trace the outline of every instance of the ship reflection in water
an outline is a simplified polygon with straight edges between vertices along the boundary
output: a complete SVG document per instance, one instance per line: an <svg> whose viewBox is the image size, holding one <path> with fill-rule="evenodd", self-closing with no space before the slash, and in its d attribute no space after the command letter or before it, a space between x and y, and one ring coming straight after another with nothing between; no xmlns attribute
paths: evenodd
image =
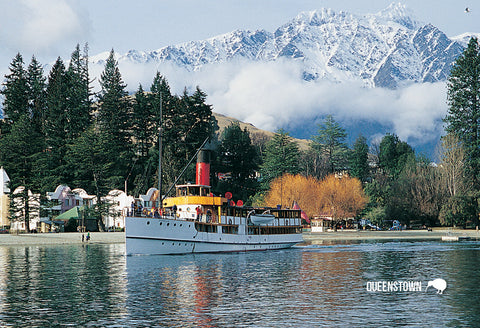
<svg viewBox="0 0 480 328"><path fill-rule="evenodd" d="M480 280L476 271L480 264L480 241L450 243L435 241L371 241L299 245L292 249L241 253L156 256L125 256L125 245L0 247L0 326L24 326L27 321L30 326L134 327L341 327L349 326L387 327L437 327L441 326L466 327L477 326L480 321L480 295L478 291ZM417 281L423 285L422 291L369 291L366 284L382 282ZM425 291L428 282L438 278L445 279L448 287L439 295L433 287Z"/></svg>

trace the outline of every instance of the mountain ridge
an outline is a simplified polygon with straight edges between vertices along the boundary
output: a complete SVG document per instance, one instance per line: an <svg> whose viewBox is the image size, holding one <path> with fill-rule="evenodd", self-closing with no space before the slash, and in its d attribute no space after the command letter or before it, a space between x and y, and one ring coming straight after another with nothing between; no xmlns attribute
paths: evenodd
<svg viewBox="0 0 480 328"><path fill-rule="evenodd" d="M467 34L450 38L434 25L418 21L407 7L397 2L377 13L360 15L326 8L300 13L272 31L240 29L205 39L166 46L152 51L131 50L122 55L115 54L121 71L127 70L134 77L150 74L143 82L151 81L153 69L160 71L179 93L182 89L193 90L198 84L205 93L214 111L245 122L251 122L261 129L271 131L282 128L290 132L291 136L306 139L315 134L318 124L329 114L345 127L352 138L362 134L371 142L377 142L379 137L387 133L394 133L421 151L431 154L443 132L442 120L447 112L445 83L451 68L466 46ZM91 57L91 67L100 72L109 53L102 53ZM139 84L136 78L134 86Z"/></svg>
<svg viewBox="0 0 480 328"><path fill-rule="evenodd" d="M395 88L403 83L430 82L445 80L455 59L463 50L462 43L450 39L441 31L432 25L418 22L404 5L396 3L375 14L358 15L324 8L308 12L301 12L293 19L277 28L273 33L263 30L237 30L212 37L204 40L192 41L164 47L149 52L132 50L123 55L117 55L118 63L170 63L190 71L196 71L207 65L224 63L238 59L252 61L273 61L285 59L302 63L304 81L323 79L335 82L341 82L347 79L361 81L366 87L380 87ZM109 53L102 53L91 58L94 65L103 64Z"/></svg>

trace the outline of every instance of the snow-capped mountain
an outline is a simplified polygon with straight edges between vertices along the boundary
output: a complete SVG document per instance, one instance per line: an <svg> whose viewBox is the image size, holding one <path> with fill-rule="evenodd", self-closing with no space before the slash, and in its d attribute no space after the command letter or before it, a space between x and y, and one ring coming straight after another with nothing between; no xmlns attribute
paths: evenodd
<svg viewBox="0 0 480 328"><path fill-rule="evenodd" d="M395 88L402 84L412 82L433 82L445 80L455 59L463 50L462 44L450 39L436 27L418 22L403 4L393 4L377 14L359 15L325 9L302 13L273 32L262 30L253 31L239 30L207 39L169 46L150 52L132 50L125 54L117 57L120 64L125 63L143 64L148 63L170 63L190 71L199 70L206 65L214 65L237 60L259 62L269 62L283 60L299 62L302 66L304 80L325 80L333 82L360 81L365 86ZM108 53L103 53L91 58L94 64L103 65Z"/></svg>

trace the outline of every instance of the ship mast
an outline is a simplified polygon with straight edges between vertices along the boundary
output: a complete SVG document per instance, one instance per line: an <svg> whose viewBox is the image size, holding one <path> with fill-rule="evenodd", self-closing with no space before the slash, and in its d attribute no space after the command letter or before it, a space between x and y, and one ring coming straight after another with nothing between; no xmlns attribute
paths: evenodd
<svg viewBox="0 0 480 328"><path fill-rule="evenodd" d="M159 92L160 99L159 104L159 138L158 136L159 142L159 153L158 166L159 164L158 171L158 206L160 209L163 208L163 203L161 194L162 188L162 123L163 125L162 118L162 93L160 89Z"/></svg>

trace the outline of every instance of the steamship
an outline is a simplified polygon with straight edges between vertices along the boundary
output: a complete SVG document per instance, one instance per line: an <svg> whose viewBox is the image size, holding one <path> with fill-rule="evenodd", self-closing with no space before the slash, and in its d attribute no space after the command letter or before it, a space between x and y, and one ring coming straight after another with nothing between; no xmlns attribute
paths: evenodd
<svg viewBox="0 0 480 328"><path fill-rule="evenodd" d="M267 208L244 207L241 201L233 202L231 193L226 193L223 197L212 194L210 184L210 152L203 149L198 152L196 167L196 184L175 185L176 193L174 197L160 198L162 203L160 207L161 211L152 212L150 208L140 212L135 212L126 217L126 255L159 254L177 254L215 252L237 252L288 248L303 241L300 209Z"/></svg>

